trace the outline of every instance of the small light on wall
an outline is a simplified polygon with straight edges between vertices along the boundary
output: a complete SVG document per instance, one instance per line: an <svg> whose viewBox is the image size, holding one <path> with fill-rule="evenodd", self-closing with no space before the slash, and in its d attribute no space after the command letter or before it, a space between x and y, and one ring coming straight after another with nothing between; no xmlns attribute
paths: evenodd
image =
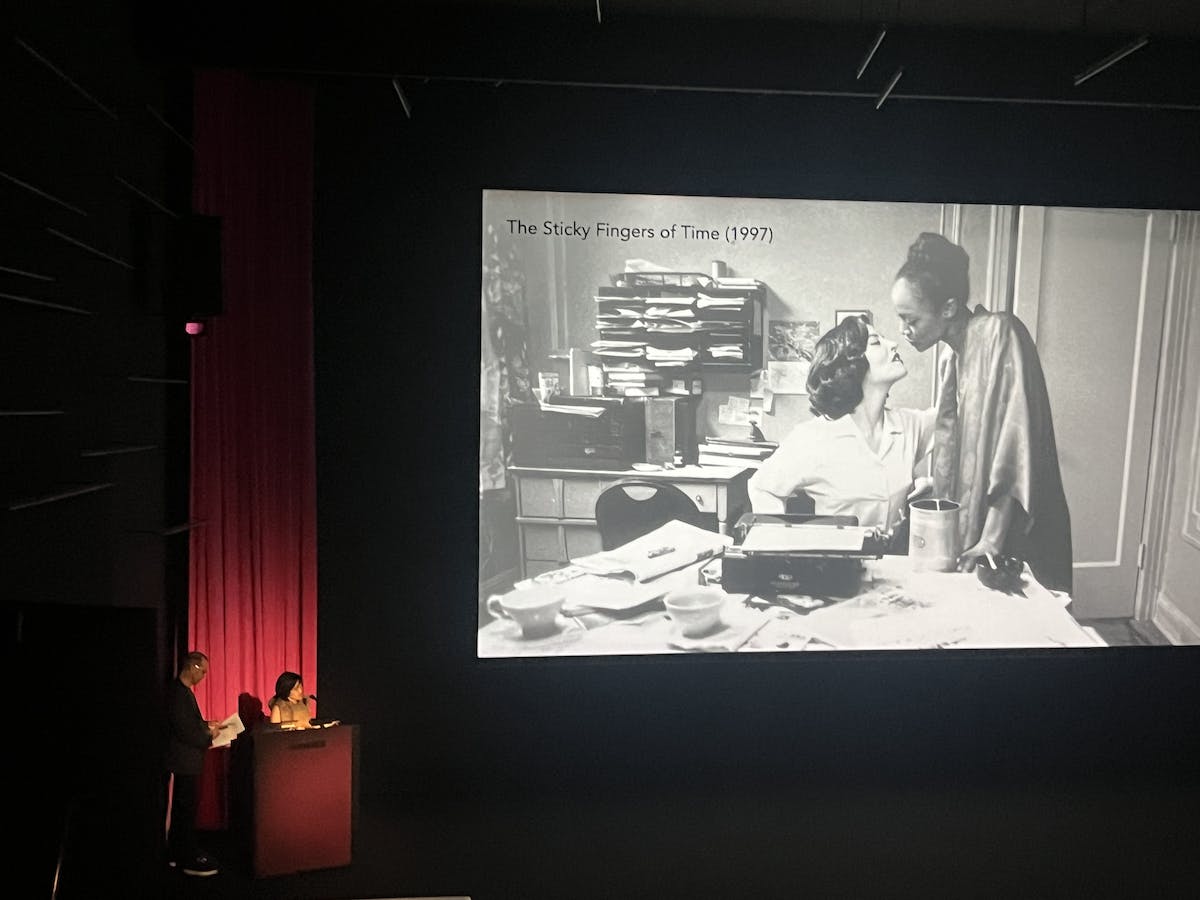
<svg viewBox="0 0 1200 900"><path fill-rule="evenodd" d="M202 334L206 325L201 321L188 321L185 325L185 330L188 335L195 336Z"/></svg>

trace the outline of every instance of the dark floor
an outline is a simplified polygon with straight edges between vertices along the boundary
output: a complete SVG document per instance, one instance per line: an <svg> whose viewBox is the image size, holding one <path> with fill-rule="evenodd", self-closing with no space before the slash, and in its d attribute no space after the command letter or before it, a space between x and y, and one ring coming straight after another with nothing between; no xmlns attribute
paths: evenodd
<svg viewBox="0 0 1200 900"><path fill-rule="evenodd" d="M211 849L225 859L221 873L210 878L191 878L167 869L160 861L143 860L140 874L121 873L119 868L68 873L59 898L110 896L184 898L306 898L331 900L462 895L478 900L593 900L619 898L915 897L1195 897L1200 878L1200 784L1144 783L1093 785L1084 783L984 789L791 790L766 798L716 783L658 795L469 800L400 799L363 804L351 867L253 879L224 834L209 834Z"/></svg>
<svg viewBox="0 0 1200 900"><path fill-rule="evenodd" d="M1080 620L1080 624L1094 629L1108 646L1136 646L1169 645L1169 641L1155 629L1153 625L1138 623L1136 627L1132 619L1102 619L1088 620Z"/></svg>

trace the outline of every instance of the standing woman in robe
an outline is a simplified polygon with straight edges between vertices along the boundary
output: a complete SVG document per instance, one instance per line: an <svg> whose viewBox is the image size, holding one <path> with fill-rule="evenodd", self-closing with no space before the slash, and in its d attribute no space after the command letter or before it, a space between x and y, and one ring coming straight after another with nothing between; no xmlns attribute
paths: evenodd
<svg viewBox="0 0 1200 900"><path fill-rule="evenodd" d="M1009 554L1026 560L1039 582L1052 589L1069 592L1072 586L1072 549L1069 513L1062 484L1048 394L1036 347L1024 324L1010 313L969 308L969 258L965 250L937 233L922 233L910 247L907 259L897 272L891 295L905 338L921 353L943 341L952 352L941 369L939 403L934 437L933 472L935 495L960 502L961 571L971 571L984 554Z"/></svg>

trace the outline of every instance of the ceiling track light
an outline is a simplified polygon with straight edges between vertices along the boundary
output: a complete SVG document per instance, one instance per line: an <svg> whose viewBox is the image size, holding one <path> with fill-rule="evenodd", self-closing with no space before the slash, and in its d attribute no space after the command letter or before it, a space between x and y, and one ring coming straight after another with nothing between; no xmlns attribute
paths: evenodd
<svg viewBox="0 0 1200 900"><path fill-rule="evenodd" d="M410 104L397 78L392 78L392 85L407 118L411 120L411 109Z"/></svg>
<svg viewBox="0 0 1200 900"><path fill-rule="evenodd" d="M1076 87L1128 56L1147 45L1149 41L1149 35L1141 35L1130 43L1076 75L1073 80Z"/></svg>
<svg viewBox="0 0 1200 900"><path fill-rule="evenodd" d="M861 78L885 37L887 33L887 25L881 26L881 28L873 44L860 65L857 71L856 80Z"/></svg>
<svg viewBox="0 0 1200 900"><path fill-rule="evenodd" d="M903 74L904 70L903 66L900 66L892 77L887 86L876 102L875 107L878 110L888 98L899 81Z"/></svg>

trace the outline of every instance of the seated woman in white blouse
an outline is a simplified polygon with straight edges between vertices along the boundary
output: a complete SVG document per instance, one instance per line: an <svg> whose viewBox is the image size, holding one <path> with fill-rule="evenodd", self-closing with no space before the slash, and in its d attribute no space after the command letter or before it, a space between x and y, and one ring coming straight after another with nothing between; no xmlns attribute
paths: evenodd
<svg viewBox="0 0 1200 900"><path fill-rule="evenodd" d="M936 410L891 409L885 405L891 386L908 374L895 342L883 339L863 317L849 317L820 338L814 352L807 382L813 419L798 425L750 479L747 492L755 513L783 513L787 498L800 489L811 497L818 515L854 515L860 524L890 534L906 515L906 501L924 486L924 478L914 491L914 469L930 451Z"/></svg>

